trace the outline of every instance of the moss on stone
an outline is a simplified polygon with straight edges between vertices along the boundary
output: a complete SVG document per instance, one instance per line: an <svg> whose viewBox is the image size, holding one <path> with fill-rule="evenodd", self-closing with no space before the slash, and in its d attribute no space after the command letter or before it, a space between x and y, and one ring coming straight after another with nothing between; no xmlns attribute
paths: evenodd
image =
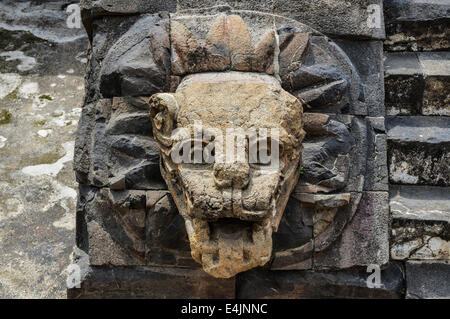
<svg viewBox="0 0 450 319"><path fill-rule="evenodd" d="M12 114L7 110L4 110L0 111L0 125L6 124L10 123L12 118Z"/></svg>
<svg viewBox="0 0 450 319"><path fill-rule="evenodd" d="M50 101L54 99L49 95L47 94L43 94L39 96L39 100L42 102L44 100L48 100Z"/></svg>
<svg viewBox="0 0 450 319"><path fill-rule="evenodd" d="M40 120L42 121L37 121L33 122L33 125L36 126L44 126L46 124L46 120Z"/></svg>

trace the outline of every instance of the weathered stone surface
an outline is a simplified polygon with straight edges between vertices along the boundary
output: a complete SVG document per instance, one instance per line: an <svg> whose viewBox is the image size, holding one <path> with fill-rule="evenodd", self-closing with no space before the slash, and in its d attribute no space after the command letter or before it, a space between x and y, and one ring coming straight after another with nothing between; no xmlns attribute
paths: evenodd
<svg viewBox="0 0 450 319"><path fill-rule="evenodd" d="M450 174L449 170L450 150L450 119L442 117L390 117L386 120L388 136L388 154L389 178L392 183L401 184L416 184L440 186L445 186L450 185Z"/></svg>
<svg viewBox="0 0 450 319"><path fill-rule="evenodd" d="M395 185L390 185L390 204L391 214L394 219L400 219L424 221L440 221L450 223L450 195L447 188L443 187L417 186Z"/></svg>
<svg viewBox="0 0 450 319"><path fill-rule="evenodd" d="M365 186L363 187L367 191L388 191L389 187L388 182L387 151L387 139L385 127L385 117L367 117L366 120L368 129L367 132L367 144L368 142L367 152L366 171L364 177Z"/></svg>
<svg viewBox="0 0 450 319"><path fill-rule="evenodd" d="M274 259L270 266L272 270L307 269L312 269L312 254L313 248L312 244L313 232L313 222L312 218L314 213L314 207L310 204L300 201L293 195L289 200L285 210L277 232L273 234L273 239Z"/></svg>
<svg viewBox="0 0 450 319"><path fill-rule="evenodd" d="M403 186L391 185L390 192L390 203L391 213L393 220L392 224L391 243L391 258L399 260L429 260L450 259L450 196L448 190L442 187L420 186Z"/></svg>
<svg viewBox="0 0 450 319"><path fill-rule="evenodd" d="M382 75L384 70L383 65L383 43L380 41L362 41L336 40L336 42L347 55L356 69L359 75L363 89L363 93L364 97L363 102L366 106L368 116L384 116L385 112L384 97L384 80Z"/></svg>
<svg viewBox="0 0 450 319"><path fill-rule="evenodd" d="M437 52L435 53L418 53L419 62L423 71L424 79L423 108L423 115L443 115L450 116L450 52Z"/></svg>
<svg viewBox="0 0 450 319"><path fill-rule="evenodd" d="M349 2L339 0L331 2L327 1L281 0L273 0L273 13L283 15L295 19L312 27L323 33L338 37L371 38L380 39L384 38L384 29L383 6L382 1L374 0L360 0Z"/></svg>
<svg viewBox="0 0 450 319"><path fill-rule="evenodd" d="M302 106L296 98L283 90L275 78L266 74L231 72L222 74L216 73L196 74L185 78L174 94L165 93L154 95L149 102L154 134L162 153L162 173L180 213L185 220L193 257L198 262L202 264L205 271L216 277L228 278L238 273L267 263L270 259L272 248L272 232L277 229L290 194L300 175L300 162L301 142L304 136L302 116ZM280 154L264 167L261 157L249 159L235 157L234 145L230 148L222 144L229 132L230 126L241 131L233 133L241 140L248 140L252 149L257 147L256 142L261 138L267 140L268 136L256 135L256 129L268 129L271 141L281 141ZM198 140L198 121L202 121L200 134L213 133L215 153L214 158L209 159L204 156L207 146L202 143L200 158L192 161L191 154L199 151L191 148L191 136ZM188 145L187 156L176 161L173 156L183 144ZM255 134L243 133L253 128ZM177 134L172 133L175 128L179 129Z"/></svg>
<svg viewBox="0 0 450 319"><path fill-rule="evenodd" d="M80 2L81 14L84 26L89 36L92 37L92 33L95 28L92 24L94 20L102 17L103 16L115 16L134 15L144 13L149 13L151 14L161 12L173 12L176 10L177 2L176 0L132 0L128 1L116 0L81 0Z"/></svg>
<svg viewBox="0 0 450 319"><path fill-rule="evenodd" d="M290 92L306 104L305 111L325 113L345 113L361 115L367 115L367 106L364 102L364 91L359 73L345 52L335 43L324 36L320 36L314 31L302 24L293 22L279 17L275 19L280 43L280 59L279 74L282 81L283 88ZM298 51L294 49L298 47Z"/></svg>
<svg viewBox="0 0 450 319"><path fill-rule="evenodd" d="M74 165L78 182L99 187L111 185L116 189L120 188L135 189L162 189L166 188L159 171L159 151L155 142L152 137L152 125L149 117L145 99L137 98L115 98L113 99L102 99L95 103L91 103L84 106L76 135Z"/></svg>
<svg viewBox="0 0 450 319"><path fill-rule="evenodd" d="M170 55L169 26L168 17L156 14L139 17L136 21L109 49L101 63L101 67L99 77L99 89L102 97L125 96L149 96L155 93L168 89L169 81Z"/></svg>
<svg viewBox="0 0 450 319"><path fill-rule="evenodd" d="M450 260L450 227L449 223L436 221L432 221L401 219L394 219L392 224L391 251L391 258L395 260Z"/></svg>
<svg viewBox="0 0 450 319"><path fill-rule="evenodd" d="M222 299L235 297L235 279L217 279L210 276L199 270L192 270L176 268L146 267L130 267L126 268L108 267L97 267L89 265L86 257L75 259L77 265L81 267L82 278L81 287L69 289L67 295L69 299L99 298L104 299L116 299L121 298L146 299L150 298L161 299L194 299L201 298Z"/></svg>
<svg viewBox="0 0 450 319"><path fill-rule="evenodd" d="M381 271L381 287L377 288L368 288L367 283L367 279L370 274L364 269L354 269L345 271L333 272L293 271L267 271L259 269L250 271L237 276L237 298L244 299L261 298L270 299L274 298L291 299L326 298L402 298L404 287L404 272L401 265L397 263L391 263L385 269Z"/></svg>
<svg viewBox="0 0 450 319"><path fill-rule="evenodd" d="M409 0L388 0L384 2L384 9L386 21L386 37L385 46L388 51L398 51L411 50L415 51L442 50L446 50L450 47L449 36L450 15L449 11L450 6L447 0L427 0L423 1Z"/></svg>
<svg viewBox="0 0 450 319"><path fill-rule="evenodd" d="M257 72L264 72L272 65L275 52L275 34L272 24L265 25L259 21L256 29L252 24L254 20L254 14L239 12L230 12L230 14L216 14L204 16L200 15L171 15L172 63L172 72L176 75L180 75L192 73L231 70ZM260 18L265 16L256 16Z"/></svg>
<svg viewBox="0 0 450 319"><path fill-rule="evenodd" d="M358 207L351 220L347 222L340 238L333 242L322 251L320 243L315 242L314 265L314 269L345 268L374 264L382 266L389 262L389 225L388 192L364 192ZM334 222L333 227L339 226L339 223Z"/></svg>
<svg viewBox="0 0 450 319"><path fill-rule="evenodd" d="M148 265L153 266L185 267L192 268L198 268L201 266L192 259L188 236L187 235L184 221L177 209L168 191L147 191L147 205L148 211L146 219L146 260Z"/></svg>
<svg viewBox="0 0 450 319"><path fill-rule="evenodd" d="M450 102L449 79L450 75L449 54L445 52L427 53L421 53L403 52L401 53L387 53L385 65L386 101L387 111L388 115L450 115Z"/></svg>
<svg viewBox="0 0 450 319"><path fill-rule="evenodd" d="M446 299L450 298L450 264L448 261L444 262L426 262L413 261L409 262L406 262L406 298L415 299L421 298L426 299L435 299L442 298Z"/></svg>
<svg viewBox="0 0 450 319"><path fill-rule="evenodd" d="M99 189L86 186L79 186L79 199L77 207L77 246L88 253L90 264L94 266L103 266L107 265L122 266L145 265L145 232L146 198L145 191L115 191L105 188Z"/></svg>
<svg viewBox="0 0 450 319"><path fill-rule="evenodd" d="M364 120L358 117L343 115L329 115L310 113L305 113L305 126L306 136L304 141L303 160L304 173L297 187L305 187L313 185L320 186L320 192L329 192L338 190L347 192L374 191L388 191L386 152L386 137L383 117L376 118L368 117ZM299 189L298 192L306 192Z"/></svg>

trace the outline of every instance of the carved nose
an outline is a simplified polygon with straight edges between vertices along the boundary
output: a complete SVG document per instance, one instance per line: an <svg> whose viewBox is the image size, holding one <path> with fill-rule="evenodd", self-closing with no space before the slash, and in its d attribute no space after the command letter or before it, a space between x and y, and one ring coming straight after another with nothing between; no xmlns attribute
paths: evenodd
<svg viewBox="0 0 450 319"><path fill-rule="evenodd" d="M237 162L233 163L214 163L214 177L217 187L222 188L230 188L230 187L243 189L248 185L249 181L249 164L244 162Z"/></svg>

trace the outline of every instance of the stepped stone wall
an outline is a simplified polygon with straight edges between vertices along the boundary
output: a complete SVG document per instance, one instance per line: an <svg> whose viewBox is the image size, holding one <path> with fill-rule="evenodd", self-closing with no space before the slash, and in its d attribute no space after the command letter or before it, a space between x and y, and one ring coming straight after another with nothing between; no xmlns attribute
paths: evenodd
<svg viewBox="0 0 450 319"><path fill-rule="evenodd" d="M82 271L82 288L68 289L69 298L99 297L183 298L450 298L450 101L449 83L450 63L449 40L450 4L446 1L385 0L325 1L281 0L264 1L202 0L152 0L81 0L81 15L90 39L89 60L86 76L86 96L76 139L74 167L79 185L77 212L77 245L72 258ZM175 65L189 66L191 55L179 55L175 64L172 29L180 20L192 34L185 39L196 55L204 49L195 42L212 22L201 17L236 14L243 17L251 35L260 38L263 30L274 29L281 38L295 39L296 47L282 44L275 49L280 69L268 67L264 72L296 79L297 74L331 83L326 88L316 87L306 93L294 88L295 81L282 87L296 96L308 96L304 115L306 136L303 142L303 173L288 202L277 232L273 234L273 257L266 266L243 272L227 279L210 277L191 257L190 243L183 220L160 172L160 149L154 140L147 99L155 93L175 91L185 75L174 70ZM380 286L368 287L368 269L374 265L380 267ZM310 32L309 47L300 54L294 49L301 47L304 31ZM339 70L313 67L316 61L339 66ZM297 55L308 68L304 68L287 58ZM209 67L207 58L199 61L194 67ZM341 75L350 83L348 87L341 86ZM337 137L322 141L317 138L322 135ZM322 162L317 161L321 154L328 154ZM349 97L339 95L343 89Z"/></svg>

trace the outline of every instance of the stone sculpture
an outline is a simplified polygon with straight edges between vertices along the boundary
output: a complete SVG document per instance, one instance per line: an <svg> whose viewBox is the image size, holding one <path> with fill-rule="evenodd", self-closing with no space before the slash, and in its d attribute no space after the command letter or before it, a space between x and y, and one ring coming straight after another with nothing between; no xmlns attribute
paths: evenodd
<svg viewBox="0 0 450 319"><path fill-rule="evenodd" d="M87 79L87 93L76 141L75 168L80 186L77 233L78 247L87 253L90 267L99 273L116 266L140 273L135 267L163 267L155 272L196 271L200 265L209 276L231 280L260 265L268 270L316 270L342 269L371 264L385 265L388 261L387 173L385 163L384 122L378 109L378 82L369 76L353 46L343 40L338 44L319 32L295 20L273 14L217 6L207 9L192 9L170 13L96 19L88 30L93 45ZM280 145L277 169L268 169L266 161L250 160L249 152L239 161L216 161L215 155L227 157L227 129L235 129L233 141L241 141L248 152L253 145L265 145L267 153L276 152L270 145ZM375 46L366 49L367 56L374 61L374 74L380 73L381 47ZM183 155L188 149L190 162L174 160L173 154ZM200 145L201 160L195 160L196 148L190 154L191 145ZM115 20L127 22L116 28ZM355 244L353 236L364 238Z"/></svg>

